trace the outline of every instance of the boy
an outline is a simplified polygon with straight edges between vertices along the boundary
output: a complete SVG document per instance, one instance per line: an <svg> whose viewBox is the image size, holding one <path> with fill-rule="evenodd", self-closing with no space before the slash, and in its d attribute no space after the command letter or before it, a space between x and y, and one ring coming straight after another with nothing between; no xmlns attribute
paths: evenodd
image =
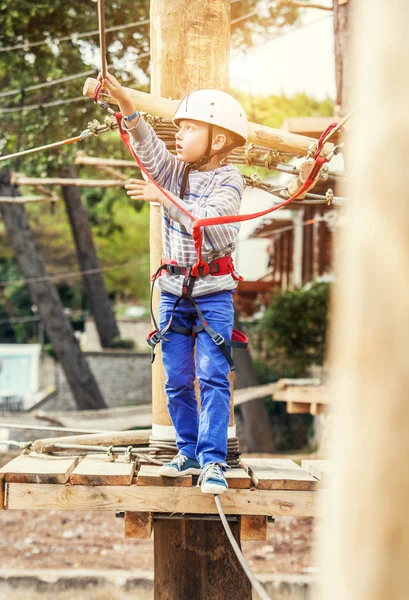
<svg viewBox="0 0 409 600"><path fill-rule="evenodd" d="M161 475L172 477L188 474L201 474L199 481L203 493L222 494L228 487L225 476L228 428L230 409L229 365L224 354L217 347L217 333L227 341L232 337L234 314L232 294L237 285L237 278L231 260L239 227L235 224L209 226L203 230L202 258L216 271L195 279L193 287L186 293L186 276L176 269L170 269L158 279L161 292L159 312L159 329L163 328L173 316L172 327L167 330L162 348L163 363L166 377L165 387L170 415L176 431L178 454L158 471ZM171 154L149 125L139 116L127 92L111 74L106 79L98 78L118 102L123 116L123 127L128 130L132 146L143 165L156 182L170 193L181 206L197 219L239 214L244 181L237 168L230 165L221 166L221 160L235 147L243 145L247 140L247 122L245 111L233 97L216 90L200 90L185 96L172 119L178 130L176 134L176 157ZM130 179L125 187L131 199L162 203L162 224L163 248L167 263L189 268L195 263L197 258L192 237L192 220L176 206L151 182ZM194 337L190 333L198 321L198 312L194 305L199 307L207 327ZM195 375L200 383L201 409L198 416L194 383ZM210 328L216 336L207 335ZM196 340L196 362L193 356ZM183 298L174 306L183 291Z"/></svg>

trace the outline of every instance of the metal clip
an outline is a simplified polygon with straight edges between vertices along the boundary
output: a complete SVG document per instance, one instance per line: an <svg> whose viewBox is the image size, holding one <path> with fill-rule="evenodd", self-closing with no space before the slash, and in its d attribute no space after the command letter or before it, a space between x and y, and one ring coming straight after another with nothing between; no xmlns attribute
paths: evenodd
<svg viewBox="0 0 409 600"><path fill-rule="evenodd" d="M265 154L263 158L264 162L265 168L269 170L275 165L280 162L280 157L279 153L275 150L271 149L269 149Z"/></svg>
<svg viewBox="0 0 409 600"><path fill-rule="evenodd" d="M317 142L313 142L308 146L307 157L308 158L309 158L314 155L317 150L318 146Z"/></svg>
<svg viewBox="0 0 409 600"><path fill-rule="evenodd" d="M117 128L117 122L115 117L113 116L106 116L104 120L104 124L111 130L113 130Z"/></svg>
<svg viewBox="0 0 409 600"><path fill-rule="evenodd" d="M332 189L330 187L326 192L326 198L328 206L331 206L332 203L334 198L334 193Z"/></svg>
<svg viewBox="0 0 409 600"><path fill-rule="evenodd" d="M107 461L111 462L115 462L115 456L112 451L113 450L113 446L110 446L107 451L106 458Z"/></svg>
<svg viewBox="0 0 409 600"><path fill-rule="evenodd" d="M132 462L132 451L133 447L129 445L124 455L124 460L129 463Z"/></svg>
<svg viewBox="0 0 409 600"><path fill-rule="evenodd" d="M97 130L101 125L99 121L95 119L93 120L87 124L87 128L92 134L97 135L98 135L98 131Z"/></svg>
<svg viewBox="0 0 409 600"><path fill-rule="evenodd" d="M321 168L319 176L319 179L323 181L327 181L329 176L329 167L328 163L324 165Z"/></svg>
<svg viewBox="0 0 409 600"><path fill-rule="evenodd" d="M108 103L104 101L98 100L96 103L104 110L110 114L110 115L114 115L115 113L116 112L112 109L110 107Z"/></svg>
<svg viewBox="0 0 409 600"><path fill-rule="evenodd" d="M254 149L254 144L249 144L245 149L244 156L246 161L246 165L251 166L251 159L252 161L251 153Z"/></svg>
<svg viewBox="0 0 409 600"><path fill-rule="evenodd" d="M22 450L22 454L30 454L33 448L32 449L33 442L31 441L24 443L21 446Z"/></svg>
<svg viewBox="0 0 409 600"><path fill-rule="evenodd" d="M253 187L258 187L262 180L259 174L255 172L250 177Z"/></svg>

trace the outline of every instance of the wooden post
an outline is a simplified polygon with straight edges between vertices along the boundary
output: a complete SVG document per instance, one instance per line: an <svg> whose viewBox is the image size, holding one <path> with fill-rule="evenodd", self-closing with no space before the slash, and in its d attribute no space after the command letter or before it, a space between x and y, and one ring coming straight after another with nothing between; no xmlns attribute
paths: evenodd
<svg viewBox="0 0 409 600"><path fill-rule="evenodd" d="M224 531L220 521L181 519L155 520L154 527L154 561L155 567L154 596L155 600L250 600L252 596L250 582L244 574ZM239 534L240 530L240 523L229 523L237 542L240 544Z"/></svg>
<svg viewBox="0 0 409 600"><path fill-rule="evenodd" d="M409 455L409 425L407 392L409 385L408 353L409 307L409 216L407 172L407 159L409 143L409 81L405 74L409 71L409 3L398 0L370 2L358 2L355 23L354 81L356 93L353 104L357 106L349 152L351 171L350 212L337 253L338 262L332 337L333 371L337 411L334 452L339 471L338 480L321 554L325 565L325 586L321 598L335 600L405 600L408 596L409 543L409 478L406 460ZM360 490L352 503L350 494L352 490Z"/></svg>
<svg viewBox="0 0 409 600"><path fill-rule="evenodd" d="M193 90L211 87L228 91L230 48L230 5L228 0L210 0L205 4L199 0L175 0L171 3L161 0L154 0L151 4L151 46L152 68L151 92L154 97L181 98ZM174 439L175 433L167 408L167 401L164 389L164 376L160 348L153 366L152 381L153 406L152 411L152 435L161 439ZM150 244L151 272L155 271L160 263L162 253L161 230L161 208L151 206ZM229 437L235 437L234 412L232 407L229 428ZM156 292L153 301L154 310L157 314L160 293Z"/></svg>
<svg viewBox="0 0 409 600"><path fill-rule="evenodd" d="M303 226L304 209L297 210L293 216L294 226L294 234L293 257L293 277L292 286L299 289L302 285L303 265Z"/></svg>
<svg viewBox="0 0 409 600"><path fill-rule="evenodd" d="M153 95L168 98L181 98L193 90L212 87L228 91L230 39L230 0L209 0L205 3L200 0L152 0L150 13L152 70L151 91ZM220 521L210 522L177 519L156 521L154 527L155 563L155 600L207 600L211 598L228 600L239 597L243 600L251 600L251 589L247 579L234 556ZM154 364L153 379L153 435L162 438L172 438L175 434L168 414L164 386L164 377L159 354ZM151 207L151 267L156 269L161 257L161 244L160 240L161 218L160 208ZM229 433L229 437L235 436L233 404L233 397ZM154 308L156 311L159 297L155 297ZM238 524L235 531L238 536Z"/></svg>

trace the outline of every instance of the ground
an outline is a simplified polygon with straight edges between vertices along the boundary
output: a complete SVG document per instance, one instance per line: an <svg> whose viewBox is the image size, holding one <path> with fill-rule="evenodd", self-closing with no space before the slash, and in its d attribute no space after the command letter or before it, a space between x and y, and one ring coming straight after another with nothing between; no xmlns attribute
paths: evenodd
<svg viewBox="0 0 409 600"><path fill-rule="evenodd" d="M18 511L0 511L0 545L1 569L102 569L130 569L153 570L153 540L124 539L124 520L116 518L112 512ZM252 569L257 573L271 573L289 574L312 573L316 571L314 558L313 543L315 524L312 518L278 517L275 523L268 526L268 539L263 542L243 542L243 551ZM0 464L7 462L10 458L3 455L0 459Z"/></svg>

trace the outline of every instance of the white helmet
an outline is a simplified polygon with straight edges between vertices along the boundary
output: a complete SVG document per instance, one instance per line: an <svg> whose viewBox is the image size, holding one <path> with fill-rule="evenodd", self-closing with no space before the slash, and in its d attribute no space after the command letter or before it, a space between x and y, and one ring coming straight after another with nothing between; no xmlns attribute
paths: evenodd
<svg viewBox="0 0 409 600"><path fill-rule="evenodd" d="M179 127L180 122L184 119L194 120L218 126L236 134L242 141L241 145L246 143L247 139L247 119L245 111L239 102L229 94L218 90L210 89L204 89L195 91L187 95L180 103L173 118L173 122L176 127Z"/></svg>

